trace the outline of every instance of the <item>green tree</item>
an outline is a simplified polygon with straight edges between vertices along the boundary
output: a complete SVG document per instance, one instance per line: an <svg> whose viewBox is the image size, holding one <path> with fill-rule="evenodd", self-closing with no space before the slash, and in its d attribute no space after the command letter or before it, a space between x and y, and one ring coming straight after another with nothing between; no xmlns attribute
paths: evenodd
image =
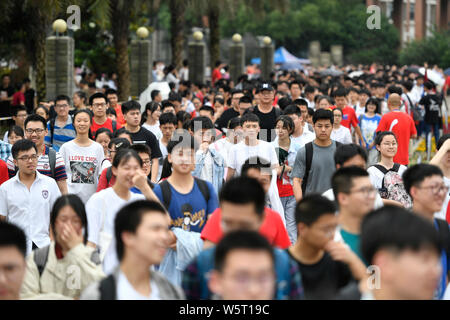
<svg viewBox="0 0 450 320"><path fill-rule="evenodd" d="M450 66L450 31L447 30L443 32L438 32L434 31L432 36L424 39L412 41L403 49L401 51L399 55L399 62L403 65L415 64L422 65L426 62L430 65L434 65L435 64L443 68L446 68Z"/></svg>

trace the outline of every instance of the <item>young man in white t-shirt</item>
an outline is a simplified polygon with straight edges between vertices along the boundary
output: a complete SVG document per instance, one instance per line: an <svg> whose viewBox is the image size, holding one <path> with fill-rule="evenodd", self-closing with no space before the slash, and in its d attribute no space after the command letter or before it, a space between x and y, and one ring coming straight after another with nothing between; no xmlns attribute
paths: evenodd
<svg viewBox="0 0 450 320"><path fill-rule="evenodd" d="M278 161L275 149L271 144L265 141L257 139L260 129L260 119L254 114L248 113L241 117L244 137L243 141L233 146L230 150L228 157L227 166L228 169L226 181L230 179L235 175L240 175L240 169L247 159L258 156L271 162L272 169L276 169L278 166Z"/></svg>
<svg viewBox="0 0 450 320"><path fill-rule="evenodd" d="M233 146L230 150L227 162L227 181L236 175L241 175L240 169L247 159L254 157L259 157L267 160L271 164L272 174L272 179L270 188L268 193L271 206L277 212L284 218L284 210L279 197L278 189L276 183L276 170L279 165L277 155L274 146L270 143L257 138L260 131L260 121L257 115L250 113L248 113L241 117L244 138L241 142Z"/></svg>
<svg viewBox="0 0 450 320"><path fill-rule="evenodd" d="M284 109L283 114L289 116L293 121L295 126L294 131L291 136L291 141L297 144L301 147L315 139L315 133L308 130L304 130L303 121L303 116L301 110L295 105L289 105Z"/></svg>
<svg viewBox="0 0 450 320"><path fill-rule="evenodd" d="M50 224L50 213L54 203L61 194L55 180L42 174L37 171L37 166L38 158L36 145L30 140L24 139L16 142L12 148L12 155L14 159L14 165L18 167L19 171L14 177L2 184L0 188L0 220L6 220L22 228L27 236L27 253L29 254L33 249L45 247L50 244L49 228Z"/></svg>
<svg viewBox="0 0 450 320"><path fill-rule="evenodd" d="M181 289L173 285L159 273L151 270L152 266L160 264L166 252L169 239L169 232L170 218L161 204L157 202L141 200L128 204L117 213L114 223L114 232L117 242L116 251L120 264L110 276L100 282L93 284L82 293L81 300L103 300L107 299L122 300L173 300L184 299L184 295ZM114 284L107 287L106 284Z"/></svg>

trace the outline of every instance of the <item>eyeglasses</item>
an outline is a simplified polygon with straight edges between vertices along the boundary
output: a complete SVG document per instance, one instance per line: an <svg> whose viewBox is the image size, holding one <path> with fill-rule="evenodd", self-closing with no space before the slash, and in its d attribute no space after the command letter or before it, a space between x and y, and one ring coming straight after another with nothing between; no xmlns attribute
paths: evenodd
<svg viewBox="0 0 450 320"><path fill-rule="evenodd" d="M28 162L30 160L35 161L39 158L38 157L35 153L34 155L28 156L23 156L19 158L16 159L26 162Z"/></svg>
<svg viewBox="0 0 450 320"><path fill-rule="evenodd" d="M252 283L253 283L263 288L267 288L275 284L275 277L273 273L266 273L259 275L255 276L245 273L237 273L239 274L230 275L226 276L237 286L239 286L240 290L248 290Z"/></svg>
<svg viewBox="0 0 450 320"><path fill-rule="evenodd" d="M115 153L117 151L115 150L108 149L108 151L111 155L111 153Z"/></svg>
<svg viewBox="0 0 450 320"><path fill-rule="evenodd" d="M435 185L433 186L421 187L418 189L430 189L433 195L436 195L443 191L445 193L447 193L449 191L449 187L448 187L444 185Z"/></svg>
<svg viewBox="0 0 450 320"><path fill-rule="evenodd" d="M352 193L363 193L364 196L376 195L377 189L373 187L363 187L363 188L349 192Z"/></svg>
<svg viewBox="0 0 450 320"><path fill-rule="evenodd" d="M106 103L98 103L91 105L95 108L105 107L106 105Z"/></svg>
<svg viewBox="0 0 450 320"><path fill-rule="evenodd" d="M35 133L39 135L43 133L45 130L46 129L38 128L36 129L27 129L25 130L27 134L31 135L31 134Z"/></svg>
<svg viewBox="0 0 450 320"><path fill-rule="evenodd" d="M151 160L149 159L147 160L142 160L143 165L150 165L151 164Z"/></svg>

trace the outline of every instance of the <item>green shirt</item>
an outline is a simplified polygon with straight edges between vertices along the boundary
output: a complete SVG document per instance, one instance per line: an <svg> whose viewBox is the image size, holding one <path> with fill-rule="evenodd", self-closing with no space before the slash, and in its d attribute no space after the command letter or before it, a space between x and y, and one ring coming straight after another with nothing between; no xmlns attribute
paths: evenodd
<svg viewBox="0 0 450 320"><path fill-rule="evenodd" d="M349 233L341 228L340 231L343 240L360 259L364 262L364 260L361 255L360 250L359 243L360 245L360 235L358 234Z"/></svg>

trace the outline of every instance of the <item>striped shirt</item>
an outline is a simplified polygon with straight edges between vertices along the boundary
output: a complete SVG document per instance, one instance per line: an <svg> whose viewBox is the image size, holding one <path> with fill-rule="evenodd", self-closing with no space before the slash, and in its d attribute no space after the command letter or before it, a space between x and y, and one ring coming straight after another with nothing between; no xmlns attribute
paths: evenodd
<svg viewBox="0 0 450 320"><path fill-rule="evenodd" d="M57 181L63 180L67 179L65 164L63 159L59 152L56 153L55 173L55 177L52 177L52 174L50 166L48 152L49 154L49 149L46 145L45 148L44 153L39 156L38 161L37 167L37 171L46 176L53 178ZM10 178L14 177L17 171L13 161L13 157L11 155L7 161L8 173Z"/></svg>
<svg viewBox="0 0 450 320"><path fill-rule="evenodd" d="M72 122L72 118L69 116L64 127L59 127L55 118L53 137L53 143L51 138L51 121L48 121L47 125L48 133L45 137L44 141L46 145L52 147L55 151L59 152L61 145L65 143L74 139L76 135L76 131L75 130Z"/></svg>

